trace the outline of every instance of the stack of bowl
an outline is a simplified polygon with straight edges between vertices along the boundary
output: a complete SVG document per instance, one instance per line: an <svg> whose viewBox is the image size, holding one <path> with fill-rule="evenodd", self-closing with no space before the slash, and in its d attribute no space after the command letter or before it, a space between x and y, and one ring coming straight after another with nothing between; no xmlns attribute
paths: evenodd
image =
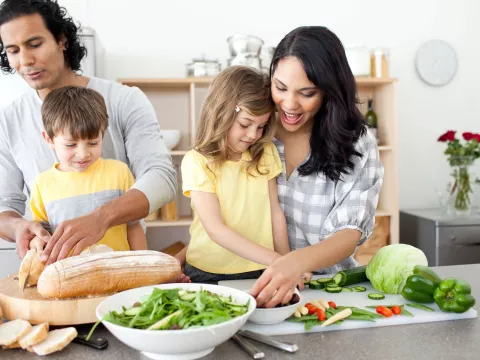
<svg viewBox="0 0 480 360"><path fill-rule="evenodd" d="M252 67L261 71L262 69L262 64L260 54L264 41L258 37L250 35L237 34L229 37L227 40L231 57L227 61L228 66L242 65Z"/></svg>

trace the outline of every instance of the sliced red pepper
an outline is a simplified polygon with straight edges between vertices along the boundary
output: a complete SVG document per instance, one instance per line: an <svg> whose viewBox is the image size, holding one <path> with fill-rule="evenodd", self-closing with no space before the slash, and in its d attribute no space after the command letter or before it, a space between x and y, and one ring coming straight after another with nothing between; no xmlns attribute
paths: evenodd
<svg viewBox="0 0 480 360"><path fill-rule="evenodd" d="M329 300L328 305L334 309L337 309L337 305L334 303L336 302L330 301Z"/></svg>
<svg viewBox="0 0 480 360"><path fill-rule="evenodd" d="M326 316L325 311L321 309L317 309L316 313L319 321L324 321L326 320Z"/></svg>
<svg viewBox="0 0 480 360"><path fill-rule="evenodd" d="M402 311L400 307L398 306L392 306L391 309L392 313L396 315L399 315L401 312Z"/></svg>

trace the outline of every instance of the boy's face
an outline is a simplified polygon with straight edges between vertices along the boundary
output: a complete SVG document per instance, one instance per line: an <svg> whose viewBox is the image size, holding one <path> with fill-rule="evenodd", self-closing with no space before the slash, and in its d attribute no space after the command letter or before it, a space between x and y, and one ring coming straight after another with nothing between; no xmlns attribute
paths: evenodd
<svg viewBox="0 0 480 360"><path fill-rule="evenodd" d="M0 35L11 67L27 82L29 86L36 90L41 90L47 88L53 88L57 83L61 82L62 73L66 71L66 66L64 58L64 52L65 48L64 41L57 42L53 35L47 28L41 15L35 14L22 16L12 20L4 24L0 27Z"/></svg>
<svg viewBox="0 0 480 360"><path fill-rule="evenodd" d="M52 140L43 130L42 134L45 140L49 145L55 151L60 163L58 167L59 170L67 172L72 171L79 172L83 172L101 156L102 135L100 132L97 138L93 139L85 139L73 140L73 138L67 130L66 130L56 135Z"/></svg>

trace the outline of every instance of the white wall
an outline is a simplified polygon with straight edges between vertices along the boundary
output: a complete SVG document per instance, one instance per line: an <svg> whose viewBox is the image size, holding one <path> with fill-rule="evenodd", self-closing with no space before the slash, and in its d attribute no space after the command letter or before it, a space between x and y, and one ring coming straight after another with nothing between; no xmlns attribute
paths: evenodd
<svg viewBox="0 0 480 360"><path fill-rule="evenodd" d="M185 64L204 53L208 57L216 57L224 63L229 56L226 38L233 33L250 33L263 38L268 45L276 45L287 32L300 25L325 25L337 34L344 43L364 43L369 46L387 46L392 49L391 75L398 78L399 178L401 208L437 206L437 198L432 186L439 173L448 171L443 153L444 147L436 142L437 137L447 129L480 132L480 103L477 89L480 78L480 48L478 44L480 4L477 0L406 0L402 1L362 0L335 1L327 0L307 0L294 2L290 0L262 1L245 0L241 2L210 0L170 1L139 0L59 0L78 21L95 29L105 49L105 77L113 80L122 77L182 77L185 73ZM458 73L449 85L439 88L428 87L419 80L414 69L415 51L422 43L433 38L445 39L456 49L459 59ZM0 77L0 96L5 85L4 79Z"/></svg>

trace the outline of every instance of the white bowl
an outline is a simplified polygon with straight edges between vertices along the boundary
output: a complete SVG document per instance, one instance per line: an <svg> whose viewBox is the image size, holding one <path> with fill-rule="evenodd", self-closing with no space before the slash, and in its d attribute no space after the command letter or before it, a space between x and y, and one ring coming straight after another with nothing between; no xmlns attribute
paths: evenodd
<svg viewBox="0 0 480 360"><path fill-rule="evenodd" d="M272 308L256 308L248 320L253 323L260 324L268 325L280 323L287 319L289 317L294 314L298 306L302 305L302 297L296 288L295 292L299 297L299 301L295 304L287 306L278 307Z"/></svg>
<svg viewBox="0 0 480 360"><path fill-rule="evenodd" d="M163 138L165 144L169 150L173 149L179 144L180 140L181 134L179 130L171 129L173 130L160 130L160 132Z"/></svg>
<svg viewBox="0 0 480 360"><path fill-rule="evenodd" d="M114 310L119 312L123 311L121 306L130 307L146 295L150 295L155 287L162 289L169 289L178 288L190 290L198 290L203 289L226 297L231 296L238 303L245 304L250 300L248 311L244 314L231 320L218 324L204 327L181 330L145 330L128 328L105 321L101 323L118 339L125 344L141 352L146 356L158 360L187 360L200 358L212 352L216 346L228 340L243 326L256 307L256 302L254 298L243 291L232 288L217 285L186 283L173 283L137 288L118 293L105 299L97 306L96 315L99 320L109 312Z"/></svg>

